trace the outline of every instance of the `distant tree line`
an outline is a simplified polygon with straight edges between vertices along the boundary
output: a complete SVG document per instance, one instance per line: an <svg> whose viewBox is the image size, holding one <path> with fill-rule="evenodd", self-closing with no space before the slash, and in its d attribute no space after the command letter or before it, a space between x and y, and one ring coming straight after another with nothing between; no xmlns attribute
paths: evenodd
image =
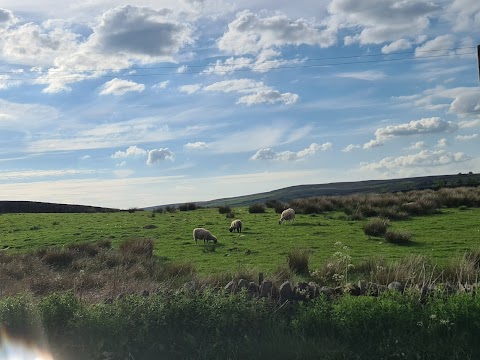
<svg viewBox="0 0 480 360"><path fill-rule="evenodd" d="M115 212L120 211L119 209L99 207L92 206L51 203L40 202L24 201L0 201L0 213L86 213L109 212Z"/></svg>

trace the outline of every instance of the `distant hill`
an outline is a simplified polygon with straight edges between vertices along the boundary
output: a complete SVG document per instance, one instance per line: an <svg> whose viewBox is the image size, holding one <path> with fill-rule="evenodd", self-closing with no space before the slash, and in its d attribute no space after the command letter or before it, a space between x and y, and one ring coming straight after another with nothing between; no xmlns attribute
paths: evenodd
<svg viewBox="0 0 480 360"><path fill-rule="evenodd" d="M107 212L121 211L119 209L107 208L91 206L50 203L43 202L23 201L0 201L0 213L84 213Z"/></svg>
<svg viewBox="0 0 480 360"><path fill-rule="evenodd" d="M236 206L248 206L255 203L263 203L269 200L276 200L287 202L297 199L320 196L347 195L355 193L380 193L430 189L437 189L443 187L474 186L480 185L480 174L467 173L469 174L443 175L405 178L385 180L372 180L352 182L339 182L335 183L292 186L267 192L235 197L223 198L207 201L195 202L195 204L204 207L216 207L225 205ZM177 207L180 203L146 207L145 210L151 210L168 206L173 206Z"/></svg>

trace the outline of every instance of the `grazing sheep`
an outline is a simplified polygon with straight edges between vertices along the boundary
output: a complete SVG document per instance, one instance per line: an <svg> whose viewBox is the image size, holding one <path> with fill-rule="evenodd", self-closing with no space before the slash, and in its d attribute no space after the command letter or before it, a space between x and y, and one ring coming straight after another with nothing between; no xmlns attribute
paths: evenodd
<svg viewBox="0 0 480 360"><path fill-rule="evenodd" d="M236 230L238 231L236 232L241 232L242 228L242 221L239 219L237 219L232 221L230 226L229 231L232 232Z"/></svg>
<svg viewBox="0 0 480 360"><path fill-rule="evenodd" d="M202 228L195 228L193 231L193 237L196 243L197 243L197 240L204 240L204 244L209 241L211 240L215 243L217 243L217 239L209 230Z"/></svg>
<svg viewBox="0 0 480 360"><path fill-rule="evenodd" d="M280 224L284 221L293 221L295 218L295 212L292 208L288 208L282 212L281 217L279 221L279 225Z"/></svg>

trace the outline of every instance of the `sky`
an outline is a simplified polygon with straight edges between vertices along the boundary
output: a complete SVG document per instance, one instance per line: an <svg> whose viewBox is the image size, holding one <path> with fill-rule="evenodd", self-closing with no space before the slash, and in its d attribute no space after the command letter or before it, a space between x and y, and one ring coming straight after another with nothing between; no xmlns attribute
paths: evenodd
<svg viewBox="0 0 480 360"><path fill-rule="evenodd" d="M480 2L476 0L269 0L133 0L126 2L111 0L55 1L49 0L1 0L0 13L0 200L25 200L112 207L122 209L207 200L258 193L295 185L480 172L480 87L476 45L480 44Z"/></svg>

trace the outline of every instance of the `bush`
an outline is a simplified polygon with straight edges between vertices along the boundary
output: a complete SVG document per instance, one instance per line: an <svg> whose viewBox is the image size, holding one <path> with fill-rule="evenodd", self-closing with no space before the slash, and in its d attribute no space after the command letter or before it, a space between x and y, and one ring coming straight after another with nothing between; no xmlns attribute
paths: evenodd
<svg viewBox="0 0 480 360"><path fill-rule="evenodd" d="M187 203L182 205L181 205L177 208L181 211L187 211L196 210L198 208L196 204L194 203Z"/></svg>
<svg viewBox="0 0 480 360"><path fill-rule="evenodd" d="M364 226L363 229L365 234L369 236L373 236L378 237L384 236L387 231L387 229L390 225L388 219L386 219L378 217L373 217L375 218L371 218Z"/></svg>
<svg viewBox="0 0 480 360"><path fill-rule="evenodd" d="M265 204L267 208L276 208L278 206L283 206L284 204L280 201L275 199L271 199L266 201Z"/></svg>
<svg viewBox="0 0 480 360"><path fill-rule="evenodd" d="M230 212L226 214L226 218L230 219L235 218L235 214L234 212Z"/></svg>
<svg viewBox="0 0 480 360"><path fill-rule="evenodd" d="M385 238L387 242L395 244L406 244L410 242L412 237L410 233L406 232L388 231L385 234Z"/></svg>
<svg viewBox="0 0 480 360"><path fill-rule="evenodd" d="M62 249L54 248L46 250L42 257L42 261L51 266L57 268L65 268L71 265L75 257L73 252Z"/></svg>
<svg viewBox="0 0 480 360"><path fill-rule="evenodd" d="M260 203L258 203L249 206L249 213L265 213L265 205Z"/></svg>
<svg viewBox="0 0 480 360"><path fill-rule="evenodd" d="M287 262L290 269L294 272L300 274L309 274L309 262L310 254L306 250L296 249L292 249L287 255Z"/></svg>
<svg viewBox="0 0 480 360"><path fill-rule="evenodd" d="M120 244L120 250L123 255L136 255L149 257L153 256L154 243L153 239L147 238L131 238L124 241Z"/></svg>
<svg viewBox="0 0 480 360"><path fill-rule="evenodd" d="M232 212L232 210L229 205L223 205L225 206L220 206L218 209L219 213L222 214L227 214Z"/></svg>
<svg viewBox="0 0 480 360"><path fill-rule="evenodd" d="M68 245L67 244L67 249L74 251L86 256L92 256L92 257L97 255L99 251L98 246L96 243L73 243Z"/></svg>
<svg viewBox="0 0 480 360"><path fill-rule="evenodd" d="M166 206L165 209L166 212L170 213L174 213L176 212L176 208L173 206Z"/></svg>

